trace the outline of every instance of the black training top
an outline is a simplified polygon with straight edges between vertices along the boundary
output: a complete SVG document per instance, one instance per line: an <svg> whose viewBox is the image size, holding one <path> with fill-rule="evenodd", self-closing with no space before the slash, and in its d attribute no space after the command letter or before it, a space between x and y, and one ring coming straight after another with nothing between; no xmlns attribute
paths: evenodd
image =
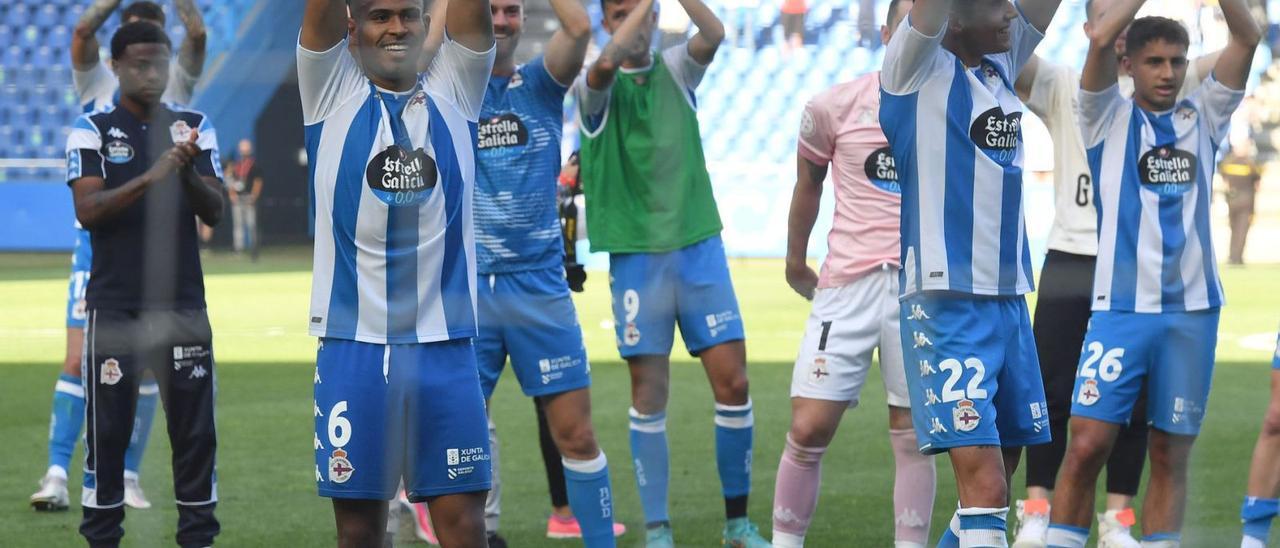
<svg viewBox="0 0 1280 548"><path fill-rule="evenodd" d="M194 210L176 174L152 185L140 199L115 216L91 228L92 270L86 293L86 308L127 310L206 308ZM158 107L148 122L141 121L127 109L109 107L79 117L67 138L68 185L83 177L102 177L107 189L117 188L143 173L176 142L188 140L193 127L199 130L197 145L202 151L195 161L195 170L201 175L221 178L215 131L205 114L165 104Z"/></svg>

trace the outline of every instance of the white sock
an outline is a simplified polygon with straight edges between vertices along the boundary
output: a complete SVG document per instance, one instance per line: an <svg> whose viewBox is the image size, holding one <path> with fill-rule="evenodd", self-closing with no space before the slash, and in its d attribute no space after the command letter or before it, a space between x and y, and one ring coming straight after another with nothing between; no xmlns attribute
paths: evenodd
<svg viewBox="0 0 1280 548"><path fill-rule="evenodd" d="M775 530L772 535L772 546L775 548L803 548L805 537Z"/></svg>
<svg viewBox="0 0 1280 548"><path fill-rule="evenodd" d="M1266 543L1262 540L1249 536L1243 536L1240 548L1267 548Z"/></svg>
<svg viewBox="0 0 1280 548"><path fill-rule="evenodd" d="M49 476L54 477L66 481L68 477L67 472L63 467L56 465L51 465L46 472L46 476L49 477Z"/></svg>

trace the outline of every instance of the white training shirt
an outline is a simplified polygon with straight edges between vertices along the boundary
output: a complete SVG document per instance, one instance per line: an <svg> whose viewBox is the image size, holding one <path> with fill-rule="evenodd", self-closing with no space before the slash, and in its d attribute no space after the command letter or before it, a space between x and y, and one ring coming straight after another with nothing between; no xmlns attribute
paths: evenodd
<svg viewBox="0 0 1280 548"><path fill-rule="evenodd" d="M1243 90L1230 90L1211 77L1196 91L1167 112L1149 113L1121 94L1118 84L1100 92L1080 91L1081 127L1091 169L1098 186L1099 250L1095 273L1093 310L1154 313L1202 310L1223 306L1225 299L1217 270L1210 230L1211 185L1218 145L1225 138L1231 116L1244 97Z"/></svg>
<svg viewBox="0 0 1280 548"><path fill-rule="evenodd" d="M941 44L946 26L935 36L926 36L912 27L908 16L887 45L881 82L884 93L879 118L894 155L902 188L902 292L904 296L923 290L941 290L972 294L1010 296L1032 292L1034 283L1022 209L1023 143L1021 133L1022 104L1014 91L1013 82L1043 36L1020 12L1011 23L1011 50L984 58L978 67L967 67Z"/></svg>
<svg viewBox="0 0 1280 548"><path fill-rule="evenodd" d="M415 90L399 94L378 89L365 75L343 40L324 53L297 47L297 63L315 217L315 239L310 334L380 344L424 343L475 336L475 248L471 207L476 170L474 152L478 117L494 59L494 48L478 53L446 38L427 73L420 75Z"/></svg>

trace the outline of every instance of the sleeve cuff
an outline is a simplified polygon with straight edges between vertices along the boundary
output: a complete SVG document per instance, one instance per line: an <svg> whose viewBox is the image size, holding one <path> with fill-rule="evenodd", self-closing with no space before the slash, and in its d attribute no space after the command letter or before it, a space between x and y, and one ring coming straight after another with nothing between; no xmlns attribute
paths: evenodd
<svg viewBox="0 0 1280 548"><path fill-rule="evenodd" d="M826 165L831 162L831 158L819 153L811 148L810 146L803 141L798 142L797 150L799 155L809 161L821 165Z"/></svg>

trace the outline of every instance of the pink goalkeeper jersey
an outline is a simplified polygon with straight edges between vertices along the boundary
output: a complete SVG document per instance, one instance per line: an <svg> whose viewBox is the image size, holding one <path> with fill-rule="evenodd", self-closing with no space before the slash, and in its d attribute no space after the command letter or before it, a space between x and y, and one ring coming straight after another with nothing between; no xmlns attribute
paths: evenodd
<svg viewBox="0 0 1280 548"><path fill-rule="evenodd" d="M861 276L886 264L899 266L901 188L887 140L879 124L880 93L879 72L873 72L846 83L839 84L816 96L807 104L802 116L798 151L801 156L818 165L831 165L830 173L835 187L835 209L833 225L828 237L828 253L820 273L818 287L835 287L849 284Z"/></svg>

